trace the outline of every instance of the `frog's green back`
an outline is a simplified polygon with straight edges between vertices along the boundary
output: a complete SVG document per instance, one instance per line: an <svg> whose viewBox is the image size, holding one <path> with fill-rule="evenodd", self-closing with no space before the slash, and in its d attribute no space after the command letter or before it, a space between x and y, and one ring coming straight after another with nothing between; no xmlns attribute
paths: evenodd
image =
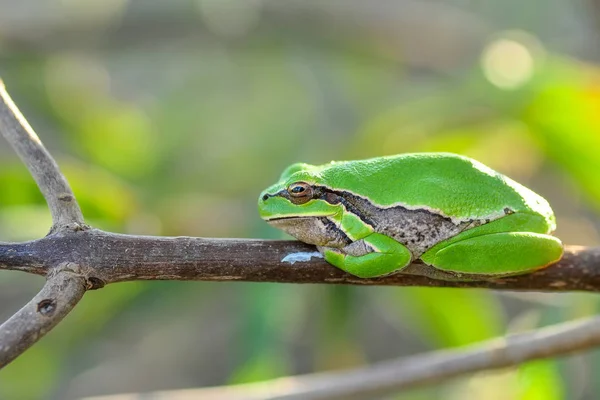
<svg viewBox="0 0 600 400"><path fill-rule="evenodd" d="M520 184L474 160L466 157L448 153L414 153L363 160L335 162L310 168L307 172L311 175L317 175L320 181L335 189L348 191L365 198L380 206L402 205L411 208L424 208L434 210L452 218L462 219L481 218L490 218L495 219L503 215L507 208L515 212L527 212L540 214L546 218L550 226L554 227L554 218L552 210L546 200Z"/></svg>

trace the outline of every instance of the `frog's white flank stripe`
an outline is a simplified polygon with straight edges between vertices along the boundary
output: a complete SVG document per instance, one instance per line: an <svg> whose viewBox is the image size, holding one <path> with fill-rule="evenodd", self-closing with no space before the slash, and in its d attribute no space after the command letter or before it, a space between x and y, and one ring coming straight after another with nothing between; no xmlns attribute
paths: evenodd
<svg viewBox="0 0 600 400"><path fill-rule="evenodd" d="M323 258L322 254L318 252L314 251L316 252L302 252L292 253L288 255L281 260L281 262L287 262L291 264L293 264L296 262L304 262L309 261L312 257Z"/></svg>

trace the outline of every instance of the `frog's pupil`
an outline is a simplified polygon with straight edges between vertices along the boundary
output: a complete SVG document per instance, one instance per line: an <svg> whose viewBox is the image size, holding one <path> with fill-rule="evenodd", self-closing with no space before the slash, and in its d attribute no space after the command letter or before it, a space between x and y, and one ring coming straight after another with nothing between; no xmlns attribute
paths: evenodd
<svg viewBox="0 0 600 400"><path fill-rule="evenodd" d="M305 190L304 187L300 186L296 186L292 188L292 192L295 193L300 193L304 191Z"/></svg>

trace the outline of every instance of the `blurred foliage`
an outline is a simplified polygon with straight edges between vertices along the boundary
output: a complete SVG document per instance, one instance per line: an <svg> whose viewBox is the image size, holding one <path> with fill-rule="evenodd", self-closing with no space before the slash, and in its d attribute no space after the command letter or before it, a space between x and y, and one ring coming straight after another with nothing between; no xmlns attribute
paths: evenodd
<svg viewBox="0 0 600 400"><path fill-rule="evenodd" d="M38 4L50 27L56 17L68 29L81 29L82 40L55 44L53 35L26 36L18 47L9 39L19 34L7 13L0 17L0 72L16 101L58 161L70 181L89 223L102 229L137 234L281 238L281 234L260 221L255 210L256 196L289 164L300 160L315 163L416 151L451 151L471 156L529 186L549 199L558 216L558 234L567 244L598 245L600 201L600 69L553 46L539 22L555 8L534 2L525 7L536 13L498 13L499 3L481 3L466 14L431 1L424 15L406 7L406 16L432 15L430 24L421 29L382 2L373 2L373 15L349 1L345 8L330 2L275 6L262 16L250 3L198 1L174 20L203 27L192 36L169 37L169 12L149 3L112 1L109 7L80 7L68 1L59 6L69 10L67 21ZM597 299L581 294L513 295L473 290L418 288L363 288L261 284L156 282L120 284L89 294L63 323L33 348L0 373L0 399L68 399L87 395L241 383L321 370L345 368L425 351L466 345L492 337L596 313ZM500 371L483 373L395 396L399 399L595 399L600 391L594 372L600 364L600 355L593 353L562 361L539 361ZM42 197L24 168L8 149L0 148L0 239L20 242L45 235L51 222ZM0 287L4 317L19 307L14 293L35 291L36 284L3 272ZM162 40L145 30L152 26L143 15L159 16L156 28L167 36ZM320 19L320 7L337 16L334 22ZM130 19L140 24L122 30ZM476 43L466 52L461 42Z"/></svg>

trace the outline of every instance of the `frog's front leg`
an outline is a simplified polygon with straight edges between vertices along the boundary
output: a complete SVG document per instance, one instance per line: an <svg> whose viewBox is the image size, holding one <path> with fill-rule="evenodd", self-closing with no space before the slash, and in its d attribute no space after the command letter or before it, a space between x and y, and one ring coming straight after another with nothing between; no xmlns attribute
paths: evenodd
<svg viewBox="0 0 600 400"><path fill-rule="evenodd" d="M343 270L351 274L361 278L371 278L390 274L409 265L412 259L412 255L409 250L405 246L393 239L385 235L373 232L362 239L356 241L345 247L340 249L328 247L319 247L326 261Z"/></svg>

